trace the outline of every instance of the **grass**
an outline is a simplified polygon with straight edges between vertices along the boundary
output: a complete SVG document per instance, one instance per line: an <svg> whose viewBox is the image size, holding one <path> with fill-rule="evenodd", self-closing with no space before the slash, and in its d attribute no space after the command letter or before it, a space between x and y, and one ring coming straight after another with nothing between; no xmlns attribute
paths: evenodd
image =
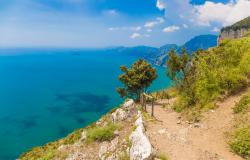
<svg viewBox="0 0 250 160"><path fill-rule="evenodd" d="M237 104L236 102L235 108L234 106L233 110L235 114L235 126L233 130L231 131L230 135L229 144L232 150L233 151L244 158L249 160L250 158L250 114L249 110L250 106L250 92L248 92L247 95L243 96Z"/></svg>
<svg viewBox="0 0 250 160"><path fill-rule="evenodd" d="M118 160L130 160L130 158L128 154L127 155L126 151L124 151L119 155Z"/></svg>
<svg viewBox="0 0 250 160"><path fill-rule="evenodd" d="M239 113L246 112L249 108L250 110L250 96L248 95L245 96L244 95L238 103L237 103L233 109L234 113Z"/></svg>
<svg viewBox="0 0 250 160"><path fill-rule="evenodd" d="M89 128L87 131L87 137L86 141L89 142L98 141L102 142L103 141L109 141L113 139L115 135L114 136L114 132L115 130L120 128L121 127L117 124L109 123L107 125L102 127L96 126L92 127L94 128Z"/></svg>
<svg viewBox="0 0 250 160"><path fill-rule="evenodd" d="M152 96L159 100L162 99L170 99L174 97L176 97L177 93L178 94L176 89L174 88L167 88L169 89L162 90L152 93Z"/></svg>
<svg viewBox="0 0 250 160"><path fill-rule="evenodd" d="M250 126L242 128L240 128L236 129L233 133L231 140L230 139L229 144L232 150L236 153L247 159L248 158L250 158Z"/></svg>
<svg viewBox="0 0 250 160"><path fill-rule="evenodd" d="M166 156L167 155L161 152L158 153L157 152L154 158L156 158L162 160L168 160L168 157Z"/></svg>
<svg viewBox="0 0 250 160"><path fill-rule="evenodd" d="M61 145L73 144L81 138L81 134L83 130L84 129L78 129L64 138L56 141L54 142L47 143L46 145L39 147L35 147L28 151L28 152L21 154L22 155L18 158L21 160L50 160L56 157L61 157L63 156L61 155L58 155L57 150ZM62 155L65 156L68 156L66 155Z"/></svg>

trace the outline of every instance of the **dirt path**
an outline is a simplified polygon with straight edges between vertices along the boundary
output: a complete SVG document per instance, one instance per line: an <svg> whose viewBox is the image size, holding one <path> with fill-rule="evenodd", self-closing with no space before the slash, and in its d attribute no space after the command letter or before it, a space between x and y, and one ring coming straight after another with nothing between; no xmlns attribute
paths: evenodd
<svg viewBox="0 0 250 160"><path fill-rule="evenodd" d="M236 102L240 100L241 95L233 96L218 104L219 105L218 109L210 111L204 114L203 120L198 124L188 124L187 122L183 122L179 120L180 115L170 109L163 109L159 104L155 108L155 117L160 121L154 122L147 122L147 133L154 148L159 152L168 155L170 160L242 160L242 158L232 153L226 143L225 138L225 134L232 126L233 122L233 115L232 108Z"/></svg>

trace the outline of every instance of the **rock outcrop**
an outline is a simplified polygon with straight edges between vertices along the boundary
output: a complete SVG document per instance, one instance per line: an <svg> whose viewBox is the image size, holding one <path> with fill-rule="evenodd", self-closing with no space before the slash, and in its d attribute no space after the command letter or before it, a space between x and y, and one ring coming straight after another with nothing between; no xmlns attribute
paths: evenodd
<svg viewBox="0 0 250 160"><path fill-rule="evenodd" d="M248 17L236 23L231 26L225 27L221 29L221 32L218 38L218 44L220 44L222 40L227 39L235 39L244 37L246 35L250 28L250 17Z"/></svg>
<svg viewBox="0 0 250 160"><path fill-rule="evenodd" d="M130 149L130 160L147 160L151 158L152 158L153 153L153 149L151 144L149 140L145 134L145 128L144 128L142 116L140 111L138 111L138 117L135 123L136 128L132 133L130 136L130 140L132 144L131 148Z"/></svg>
<svg viewBox="0 0 250 160"><path fill-rule="evenodd" d="M127 112L120 108L119 108L113 113L112 114L112 122L114 123L125 120L126 119L128 115Z"/></svg>

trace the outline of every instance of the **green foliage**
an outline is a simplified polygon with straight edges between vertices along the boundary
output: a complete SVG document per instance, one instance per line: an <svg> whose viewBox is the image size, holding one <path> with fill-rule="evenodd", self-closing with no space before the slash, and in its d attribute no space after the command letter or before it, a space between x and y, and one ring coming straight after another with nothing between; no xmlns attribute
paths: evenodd
<svg viewBox="0 0 250 160"><path fill-rule="evenodd" d="M81 138L81 135L83 131L83 129L79 129L75 131L67 136L68 137L63 138L63 144L67 145L68 144L73 144Z"/></svg>
<svg viewBox="0 0 250 160"><path fill-rule="evenodd" d="M127 155L126 151L124 151L119 155L118 160L130 160L130 158L128 154Z"/></svg>
<svg viewBox="0 0 250 160"><path fill-rule="evenodd" d="M239 113L247 111L250 107L250 96L248 95L245 96L244 95L238 103L237 103L233 109L234 113Z"/></svg>
<svg viewBox="0 0 250 160"><path fill-rule="evenodd" d="M226 40L221 43L219 47L212 48L207 51L198 51L191 57L189 61L184 60L181 59L181 55L179 56L172 51L169 55L169 59L167 63L168 69L168 74L174 81L178 82L177 85L181 98L179 103L176 107L177 110L180 111L191 106L198 106L202 109L210 103L217 99L221 95L229 95L234 94L245 88L248 84L248 80L250 77L250 37L244 37L244 38L232 40Z"/></svg>
<svg viewBox="0 0 250 160"><path fill-rule="evenodd" d="M239 91L247 86L247 75L250 71L250 65L246 62L249 60L250 38L244 38L240 39L234 40L227 42L224 46L220 46L216 48L212 49L206 53L200 54L194 62L195 70L196 68L194 86L195 84L195 96L197 100L198 100L200 104L204 105L209 102L216 99L219 95L224 94L232 94Z"/></svg>
<svg viewBox="0 0 250 160"><path fill-rule="evenodd" d="M138 100L142 92L145 92L146 90L157 77L156 69L154 68L147 62L144 60L140 59L134 63L131 67L132 68L128 68L124 66L121 66L121 71L124 72L123 74L119 76L119 80L124 84L124 87L122 88L117 88L117 92L119 93L121 97L126 97L133 98L137 100Z"/></svg>
<svg viewBox="0 0 250 160"><path fill-rule="evenodd" d="M108 123L108 124L102 127L96 126L93 127L88 129L87 134L87 142L98 141L108 141L113 139L115 135L114 136L114 131L119 128L119 125L111 123Z"/></svg>
<svg viewBox="0 0 250 160"><path fill-rule="evenodd" d="M233 136L229 143L231 148L232 148L233 151L242 156L246 158L250 158L250 126L242 128L240 128L234 131Z"/></svg>
<svg viewBox="0 0 250 160"><path fill-rule="evenodd" d="M180 56L178 55L174 49L172 49L169 53L168 57L169 57L166 63L168 68L167 69L167 74L170 78L171 79L178 84L184 81L182 80L185 79L186 74L186 70L188 62L189 62L189 58L185 49L182 49L182 52Z"/></svg>
<svg viewBox="0 0 250 160"><path fill-rule="evenodd" d="M60 140L58 140L54 142L47 143L47 144L41 147L35 147L31 149L31 150L27 152L22 154L19 158L21 160L50 160L54 158L54 157L58 157L67 156L65 155L59 155L57 154L57 150L59 146L68 144L72 144L79 140L81 138L81 134L83 130L84 129L79 129L70 134L66 137Z"/></svg>
<svg viewBox="0 0 250 160"><path fill-rule="evenodd" d="M223 31L236 30L244 28L250 28L250 16L236 23L231 26L226 27L221 30Z"/></svg>
<svg viewBox="0 0 250 160"><path fill-rule="evenodd" d="M168 160L168 156L167 158L166 154L159 152L157 153L156 154L154 158L156 158L160 160Z"/></svg>

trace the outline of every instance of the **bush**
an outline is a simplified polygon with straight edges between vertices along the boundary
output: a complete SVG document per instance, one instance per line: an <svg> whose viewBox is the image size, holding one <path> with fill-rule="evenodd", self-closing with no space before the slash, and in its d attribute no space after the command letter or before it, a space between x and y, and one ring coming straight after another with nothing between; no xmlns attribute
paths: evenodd
<svg viewBox="0 0 250 160"><path fill-rule="evenodd" d="M89 128L87 132L87 142L98 141L108 141L113 139L115 135L114 136L114 131L119 128L119 125L111 123L110 123L105 126L101 127L96 126L92 128Z"/></svg>
<svg viewBox="0 0 250 160"><path fill-rule="evenodd" d="M220 46L212 48L207 51L198 51L188 58L183 58L180 55L169 52L170 58L167 64L168 68L168 72L170 76L174 80L181 97L181 103L174 108L179 111L180 111L191 106L198 106L202 109L212 102L218 99L222 95L226 96L238 93L238 92L247 87L250 76L250 37L246 37L238 39L224 41ZM182 64L183 59L185 63ZM190 61L185 61L187 59Z"/></svg>
<svg viewBox="0 0 250 160"><path fill-rule="evenodd" d="M246 95L247 96L243 96L239 102L237 103L233 109L234 113L239 113L247 111L250 107L250 96Z"/></svg>
<svg viewBox="0 0 250 160"><path fill-rule="evenodd" d="M154 158L156 158L160 160L168 160L168 157L163 153L159 152L158 154L157 152Z"/></svg>
<svg viewBox="0 0 250 160"><path fill-rule="evenodd" d="M250 126L247 127L236 129L234 133L233 134L232 138L229 143L230 145L230 146L234 152L246 158L250 158Z"/></svg>

